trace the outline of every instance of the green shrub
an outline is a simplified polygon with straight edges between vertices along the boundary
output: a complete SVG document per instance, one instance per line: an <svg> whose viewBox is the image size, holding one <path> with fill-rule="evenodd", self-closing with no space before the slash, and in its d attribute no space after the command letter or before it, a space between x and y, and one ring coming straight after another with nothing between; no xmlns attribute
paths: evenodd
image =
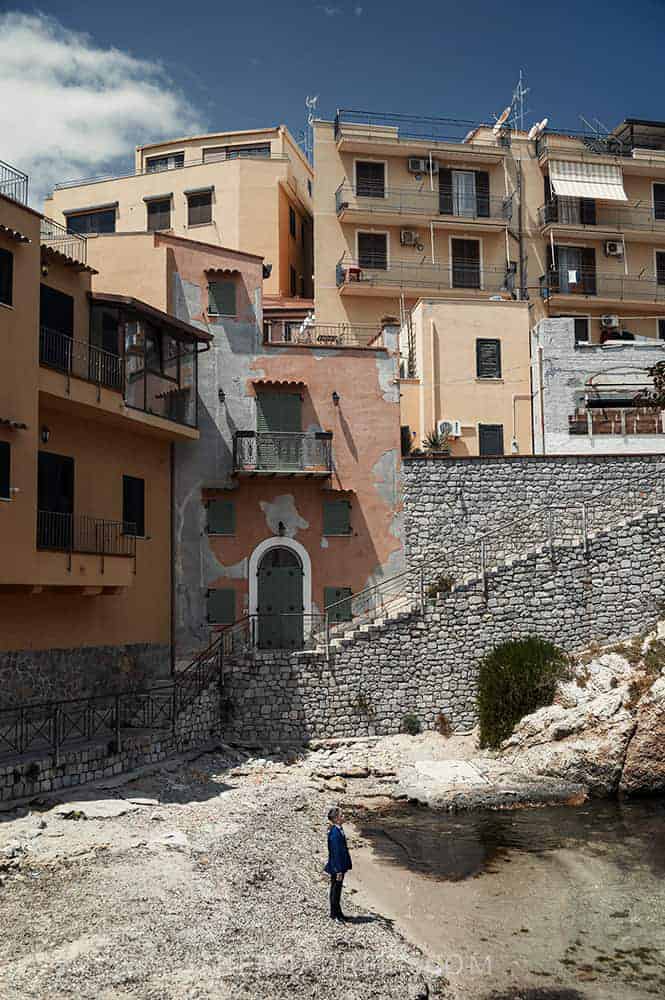
<svg viewBox="0 0 665 1000"><path fill-rule="evenodd" d="M422 728L420 721L416 715L412 713L406 713L402 720L402 732L412 735L416 735L420 733Z"/></svg>
<svg viewBox="0 0 665 1000"><path fill-rule="evenodd" d="M480 727L480 746L497 748L512 732L516 724L525 716L539 708L552 703L558 681L565 678L569 672L568 658L557 646L534 635L523 639L508 641L499 645L480 662L477 702Z"/></svg>

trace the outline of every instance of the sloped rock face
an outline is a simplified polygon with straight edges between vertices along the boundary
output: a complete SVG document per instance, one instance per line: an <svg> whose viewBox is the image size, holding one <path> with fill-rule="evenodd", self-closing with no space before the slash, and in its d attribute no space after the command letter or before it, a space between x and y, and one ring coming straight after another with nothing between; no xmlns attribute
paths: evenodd
<svg viewBox="0 0 665 1000"><path fill-rule="evenodd" d="M665 792L665 677L661 676L641 700L637 707L637 716L635 732L627 751L620 786L621 792L628 794L652 794Z"/></svg>

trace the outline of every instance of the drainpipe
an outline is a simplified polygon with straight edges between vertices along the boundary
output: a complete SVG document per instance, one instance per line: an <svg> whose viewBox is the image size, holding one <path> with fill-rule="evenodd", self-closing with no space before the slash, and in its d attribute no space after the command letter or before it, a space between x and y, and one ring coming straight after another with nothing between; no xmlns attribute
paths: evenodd
<svg viewBox="0 0 665 1000"><path fill-rule="evenodd" d="M512 435L511 448L514 454L519 452L519 446L517 436L517 417L516 404L518 400L531 400L531 394L512 394Z"/></svg>
<svg viewBox="0 0 665 1000"><path fill-rule="evenodd" d="M171 441L169 458L170 470L170 595L170 614L169 618L170 638L170 665L171 675L175 676L175 536L175 443Z"/></svg>
<svg viewBox="0 0 665 1000"><path fill-rule="evenodd" d="M517 161L518 170L517 174L518 186L518 237L519 257L520 279L520 300L527 300L529 297L526 276L526 262L524 250L523 204L523 175L521 159Z"/></svg>

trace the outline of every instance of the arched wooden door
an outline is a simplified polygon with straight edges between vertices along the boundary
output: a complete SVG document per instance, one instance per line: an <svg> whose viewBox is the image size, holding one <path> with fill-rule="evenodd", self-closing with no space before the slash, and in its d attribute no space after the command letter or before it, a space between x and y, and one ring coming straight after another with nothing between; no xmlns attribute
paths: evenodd
<svg viewBox="0 0 665 1000"><path fill-rule="evenodd" d="M297 554L285 547L276 547L268 550L261 560L258 570L258 646L262 649L300 649L303 644L303 569Z"/></svg>

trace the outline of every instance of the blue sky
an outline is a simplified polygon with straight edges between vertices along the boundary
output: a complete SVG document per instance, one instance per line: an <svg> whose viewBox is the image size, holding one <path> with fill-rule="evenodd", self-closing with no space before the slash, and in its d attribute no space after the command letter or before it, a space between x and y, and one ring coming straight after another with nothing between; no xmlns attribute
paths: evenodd
<svg viewBox="0 0 665 1000"><path fill-rule="evenodd" d="M82 45L92 53L113 48L137 61L129 73L133 85L142 86L142 72L154 88L154 114L132 108L131 121L122 138L139 141L167 134L180 122L213 130L247 128L284 122L296 133L305 121L304 98L308 93L319 94L321 117L331 116L337 106L487 120L506 105L521 67L530 87L528 123L547 115L553 125L581 128L580 113L612 125L625 116L665 118L665 3L639 0L631 4L560 0L557 4L508 5L478 0L470 4L423 0L416 4L391 0L324 0L320 3L305 0L257 1L245 4L200 0L176 4L115 0L110 5L81 0L51 0L45 8L17 2L0 6L0 86L3 82L3 44L17 51L16 40L2 26L1 14L8 12L11 26L42 23L40 42L49 31L73 58ZM86 81L91 65L70 74L54 58L52 72L76 109L77 76L90 93L99 93L100 135L94 163L79 151L63 157L62 169L117 163L119 154L118 136L105 140L104 129L118 128L122 97L130 98L119 67L109 66L116 108L111 125L104 107L105 80ZM17 92L10 108L0 109L0 158L10 158L12 115L19 115L26 93L16 70L13 82ZM39 73L38 94L46 83L33 54L23 59L21 73ZM24 162L32 158L28 136L15 144ZM95 142L92 120L86 127L88 141ZM73 123L80 122L81 109L70 112ZM43 121L42 139L47 142L49 122ZM80 102L90 120L90 100ZM44 163L34 169L47 180Z"/></svg>

